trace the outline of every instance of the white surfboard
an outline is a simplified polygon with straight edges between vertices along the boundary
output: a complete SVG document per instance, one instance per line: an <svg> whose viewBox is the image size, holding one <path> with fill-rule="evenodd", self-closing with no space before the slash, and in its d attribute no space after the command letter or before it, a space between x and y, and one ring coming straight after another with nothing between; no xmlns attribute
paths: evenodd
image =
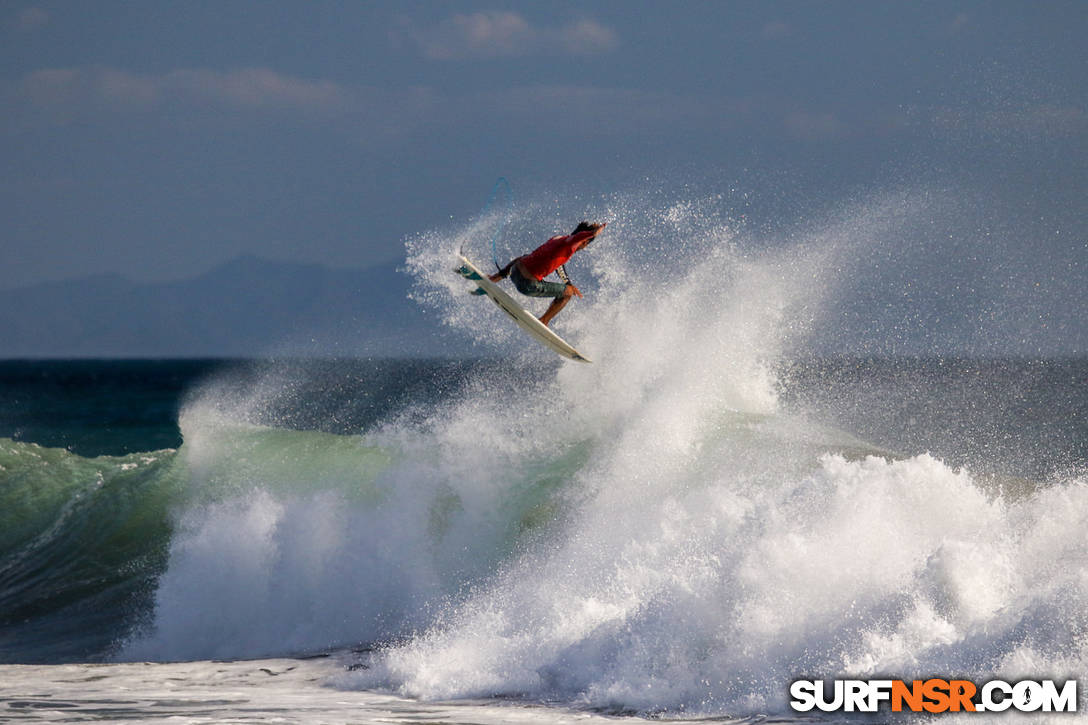
<svg viewBox="0 0 1088 725"><path fill-rule="evenodd" d="M482 293L486 295L515 321L518 325L535 339L560 355L569 359L587 363L592 362L582 355L577 350L542 323L533 315L522 307L507 293L497 285L489 280L471 261L462 255L458 255L462 263L462 267L456 270L458 274L474 282Z"/></svg>

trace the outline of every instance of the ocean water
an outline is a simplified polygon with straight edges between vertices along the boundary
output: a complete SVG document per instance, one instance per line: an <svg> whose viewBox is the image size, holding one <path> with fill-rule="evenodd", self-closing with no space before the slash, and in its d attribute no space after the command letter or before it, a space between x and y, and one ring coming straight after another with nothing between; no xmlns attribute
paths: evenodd
<svg viewBox="0 0 1088 725"><path fill-rule="evenodd" d="M835 280L852 269L819 243L754 251L688 206L662 209L660 231L678 227L692 246L674 246L670 266L647 268L618 222L608 227L618 240L586 257L584 292L553 324L596 362L567 364L536 348L451 271L450 244L479 237L488 220L408 240L406 265L418 282L413 298L456 330L488 339L476 360L37 361L0 363L0 719L36 721L331 722L583 722L627 720L812 721L789 710L788 684L800 677L1082 678L1088 662L1088 359L822 354Z"/></svg>
<svg viewBox="0 0 1088 725"><path fill-rule="evenodd" d="M597 713L660 717L786 715L786 687L800 673L1076 677L1085 666L1088 361L821 360L780 369L768 399L746 409L726 405L702 388L679 410L665 380L642 402L588 387L564 400L584 368L503 361L73 362L0 363L4 407L0 448L0 662L0 696L8 716L46 719L73 710L98 718L219 713L293 697L299 720L437 708L435 719L504 721L513 702L542 721ZM28 399L51 416L22 424ZM189 684L169 697L156 689L174 680ZM268 672L298 674L274 684Z"/></svg>

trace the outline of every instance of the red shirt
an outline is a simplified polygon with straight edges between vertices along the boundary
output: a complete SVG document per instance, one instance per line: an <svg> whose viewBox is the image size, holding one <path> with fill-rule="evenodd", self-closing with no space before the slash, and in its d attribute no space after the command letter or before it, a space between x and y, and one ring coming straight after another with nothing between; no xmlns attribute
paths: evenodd
<svg viewBox="0 0 1088 725"><path fill-rule="evenodd" d="M583 241L592 236L594 232L584 231L577 234L556 236L551 238L531 253L520 258L520 263L523 271L530 276L538 280L542 280L570 259Z"/></svg>

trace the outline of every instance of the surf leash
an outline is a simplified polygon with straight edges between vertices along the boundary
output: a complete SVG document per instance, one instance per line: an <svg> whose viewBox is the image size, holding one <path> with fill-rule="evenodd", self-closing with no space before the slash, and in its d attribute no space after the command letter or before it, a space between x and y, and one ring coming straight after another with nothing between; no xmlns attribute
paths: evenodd
<svg viewBox="0 0 1088 725"><path fill-rule="evenodd" d="M489 196L487 203L481 216L486 219L497 201L502 198L504 205L502 221L492 236L491 240L492 260L497 270L501 270L502 266L498 261L497 252L497 242L504 233L512 215L513 207L513 196L511 187L505 177L499 177L496 181Z"/></svg>
<svg viewBox="0 0 1088 725"><path fill-rule="evenodd" d="M498 228L491 237L492 258L497 268L502 269L497 260L497 241L504 231L512 215L513 197L511 188L505 177L498 177L489 195L488 199L479 216L480 219L486 219L491 211L501 193L505 201L505 208L502 220ZM460 245L460 254L465 255L465 241Z"/></svg>

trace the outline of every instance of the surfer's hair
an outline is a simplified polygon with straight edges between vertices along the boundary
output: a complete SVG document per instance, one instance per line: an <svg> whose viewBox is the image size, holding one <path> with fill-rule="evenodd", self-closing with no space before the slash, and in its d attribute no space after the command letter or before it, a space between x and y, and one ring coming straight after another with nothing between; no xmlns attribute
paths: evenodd
<svg viewBox="0 0 1088 725"><path fill-rule="evenodd" d="M600 224L587 221L581 221L574 230L573 234L589 231L595 231L600 228Z"/></svg>

